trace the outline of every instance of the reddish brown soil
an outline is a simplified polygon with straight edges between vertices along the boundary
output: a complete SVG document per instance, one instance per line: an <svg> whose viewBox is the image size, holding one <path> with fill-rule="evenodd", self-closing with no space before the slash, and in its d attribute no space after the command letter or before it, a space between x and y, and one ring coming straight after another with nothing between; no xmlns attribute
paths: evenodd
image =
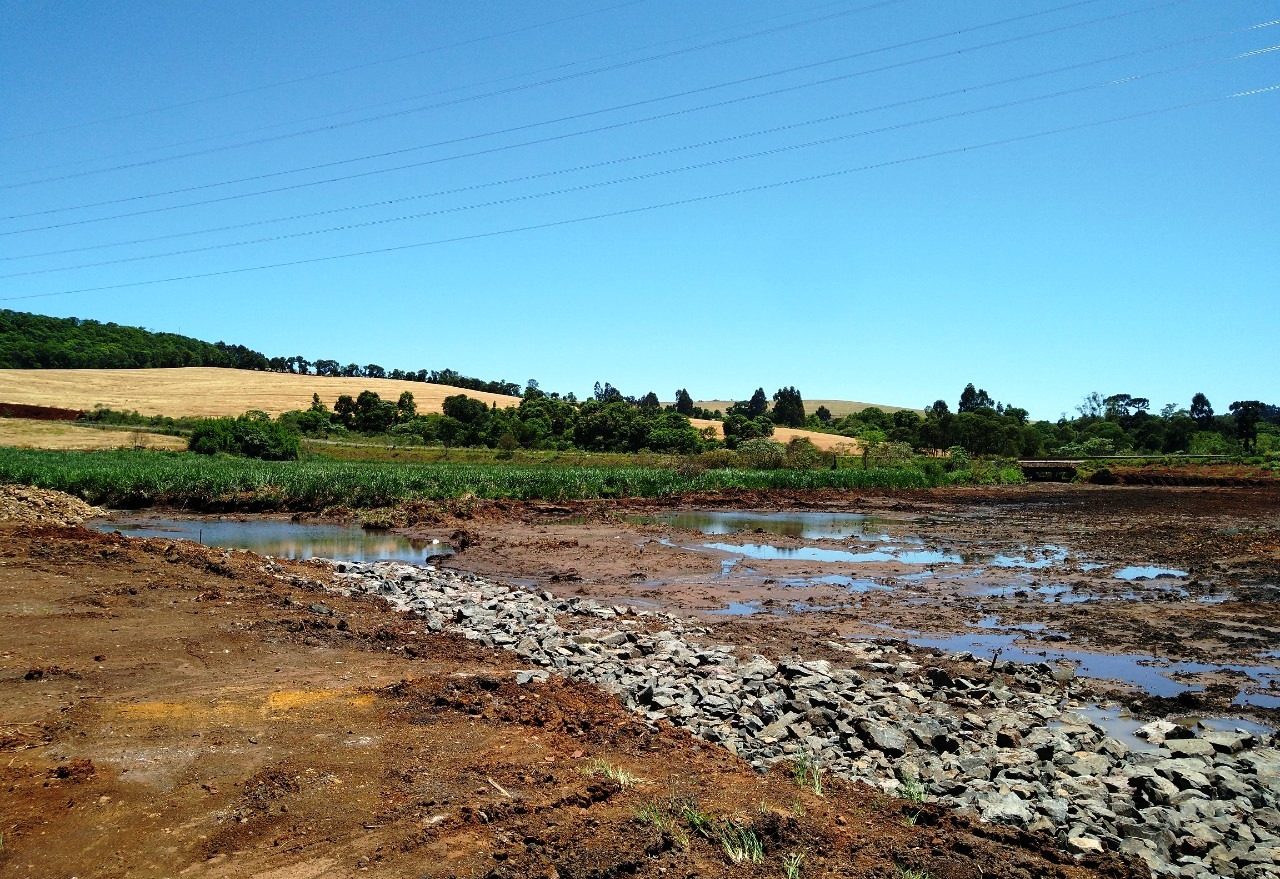
<svg viewBox="0 0 1280 879"><path fill-rule="evenodd" d="M733 756L667 727L649 728L596 688L560 681L517 687L509 658L446 637L418 634L415 621L367 601L346 600L316 590L317 568L269 565L256 556L158 540L138 541L71 528L0 524L0 786L0 877L254 877L258 879L331 879L350 876L445 877L779 876L785 854L804 852L804 876L896 877L901 869L922 869L935 878L1141 876L1145 871L1111 861L1075 866L1045 838L977 825L926 806L913 824L904 820L906 804L834 781L822 799L797 789L783 771L761 778ZM642 805L662 809L673 802L696 803L708 813L749 823L765 841L764 865L732 865L717 846L676 826L662 830L636 817ZM628 789L588 771L597 758L643 779Z"/></svg>

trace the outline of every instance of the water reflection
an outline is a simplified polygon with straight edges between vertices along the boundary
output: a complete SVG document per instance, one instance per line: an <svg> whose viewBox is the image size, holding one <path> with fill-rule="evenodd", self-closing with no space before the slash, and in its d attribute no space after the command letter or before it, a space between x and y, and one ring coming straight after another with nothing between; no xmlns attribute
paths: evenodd
<svg viewBox="0 0 1280 879"><path fill-rule="evenodd" d="M160 537L198 541L209 546L248 550L275 557L293 559L330 558L348 561L372 561L381 560L420 561L429 556L452 555L452 548L443 543L413 539L397 534L364 530L356 526L294 522L264 519L243 520L232 519L120 517L93 521L88 525L96 530L107 532L118 531L130 537Z"/></svg>
<svg viewBox="0 0 1280 879"><path fill-rule="evenodd" d="M709 535L722 535L745 532L761 532L802 539L843 539L856 536L869 536L879 539L887 539L883 532L888 520L854 513L834 513L803 511L771 512L725 511L676 511L651 515L628 517L628 521L637 524L660 524L682 529L693 530Z"/></svg>

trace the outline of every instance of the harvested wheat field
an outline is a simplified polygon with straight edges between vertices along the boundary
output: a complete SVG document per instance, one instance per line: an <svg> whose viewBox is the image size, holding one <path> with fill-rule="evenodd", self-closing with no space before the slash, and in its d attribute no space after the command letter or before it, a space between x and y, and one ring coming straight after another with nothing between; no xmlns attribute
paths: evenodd
<svg viewBox="0 0 1280 879"><path fill-rule="evenodd" d="M172 436L124 429L102 429L58 421L0 418L0 446L69 450L89 450L123 448L138 448L180 450L187 448L187 440L183 437Z"/></svg>
<svg viewBox="0 0 1280 879"><path fill-rule="evenodd" d="M162 369L0 370L0 402L91 410L98 405L120 410L135 410L144 415L187 416L234 416L253 409L273 414L307 408L316 393L330 408L341 394L357 395L364 390L375 390L382 398L394 401L404 390L412 393L421 413L440 412L445 398L458 393L501 406L518 404L520 398L425 383L384 379L324 377L206 367Z"/></svg>

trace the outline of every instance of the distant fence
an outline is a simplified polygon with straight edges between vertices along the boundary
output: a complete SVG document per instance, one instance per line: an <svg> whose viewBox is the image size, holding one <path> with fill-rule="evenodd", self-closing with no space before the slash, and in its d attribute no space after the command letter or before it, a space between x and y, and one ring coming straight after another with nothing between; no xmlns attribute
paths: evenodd
<svg viewBox="0 0 1280 879"><path fill-rule="evenodd" d="M84 415L84 411L53 407L8 403L0 403L0 417L33 419L55 421L76 421Z"/></svg>

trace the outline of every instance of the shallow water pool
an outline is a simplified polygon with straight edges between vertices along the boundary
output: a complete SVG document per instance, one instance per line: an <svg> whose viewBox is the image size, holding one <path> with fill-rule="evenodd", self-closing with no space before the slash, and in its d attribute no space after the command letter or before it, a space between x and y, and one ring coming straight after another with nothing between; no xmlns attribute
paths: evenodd
<svg viewBox="0 0 1280 879"><path fill-rule="evenodd" d="M369 531L356 526L315 523L298 523L282 520L256 519L177 517L165 518L117 516L88 523L88 527L105 532L117 531L129 537L161 537L196 541L208 546L247 550L279 558L295 559L328 558L349 561L367 561L390 560L421 562L429 555L451 555L453 549L444 543L411 539L401 535L378 531Z"/></svg>

